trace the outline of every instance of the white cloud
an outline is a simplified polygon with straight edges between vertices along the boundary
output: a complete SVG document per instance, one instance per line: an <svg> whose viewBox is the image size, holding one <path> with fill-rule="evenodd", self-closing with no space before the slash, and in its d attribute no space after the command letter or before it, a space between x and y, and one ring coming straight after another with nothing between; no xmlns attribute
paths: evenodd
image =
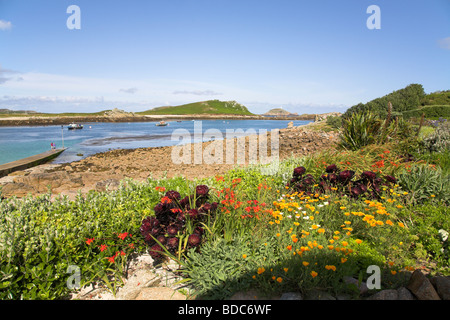
<svg viewBox="0 0 450 320"><path fill-rule="evenodd" d="M443 49L450 50L450 37L446 37L448 38L439 39L438 41L438 45Z"/></svg>
<svg viewBox="0 0 450 320"><path fill-rule="evenodd" d="M121 89L118 91L122 92L132 94L136 93L138 90L138 89L134 87L132 88L125 89Z"/></svg>
<svg viewBox="0 0 450 320"><path fill-rule="evenodd" d="M8 21L0 20L0 30L10 30L12 27L12 23Z"/></svg>
<svg viewBox="0 0 450 320"><path fill-rule="evenodd" d="M205 91L197 90L192 91L184 90L177 90L172 92L174 95L183 94L190 95L209 96L222 95L222 93L216 92L212 90L203 90Z"/></svg>

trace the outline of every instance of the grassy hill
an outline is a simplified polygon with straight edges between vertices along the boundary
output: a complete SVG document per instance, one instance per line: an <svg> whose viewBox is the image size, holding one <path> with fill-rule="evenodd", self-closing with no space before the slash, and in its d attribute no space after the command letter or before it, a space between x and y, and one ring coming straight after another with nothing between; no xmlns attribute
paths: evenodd
<svg viewBox="0 0 450 320"><path fill-rule="evenodd" d="M384 116L387 114L388 104L390 102L392 103L394 116L403 116L406 118L416 117L415 118L421 117L422 113L425 113L425 117L429 119L437 118L441 117L445 118L449 118L450 102L450 90L443 91L439 91L427 94L423 91L423 86L419 84L412 84L402 89L398 90L379 98L370 101L364 104L360 103L348 109L344 114L344 118L349 117L353 112L370 111Z"/></svg>
<svg viewBox="0 0 450 320"><path fill-rule="evenodd" d="M192 103L178 106L174 106L160 107L145 111L141 112L137 112L136 114L141 115L177 115L200 114L223 114L246 115L253 115L246 107L240 104L235 101L228 101L211 100L205 101Z"/></svg>

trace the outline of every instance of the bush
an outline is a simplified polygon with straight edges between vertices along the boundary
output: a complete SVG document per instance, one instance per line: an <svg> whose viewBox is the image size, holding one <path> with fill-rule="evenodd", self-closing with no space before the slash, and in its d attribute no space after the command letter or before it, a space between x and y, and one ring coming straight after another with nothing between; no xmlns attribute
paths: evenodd
<svg viewBox="0 0 450 320"><path fill-rule="evenodd" d="M450 149L450 121L446 121L440 123L437 127L434 133L424 138L422 142L422 146L426 151L431 152L442 152Z"/></svg>
<svg viewBox="0 0 450 320"><path fill-rule="evenodd" d="M399 185L401 186L404 191L409 193L409 202L413 204L423 203L432 198L443 203L445 205L450 205L450 176L443 174L441 169L437 167L428 165L416 165L402 172L397 176Z"/></svg>

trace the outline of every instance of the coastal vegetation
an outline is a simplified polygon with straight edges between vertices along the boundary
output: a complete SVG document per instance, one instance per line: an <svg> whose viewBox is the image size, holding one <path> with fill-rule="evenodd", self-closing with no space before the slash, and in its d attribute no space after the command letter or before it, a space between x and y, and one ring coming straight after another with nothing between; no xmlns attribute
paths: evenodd
<svg viewBox="0 0 450 320"><path fill-rule="evenodd" d="M387 116L387 109L386 107L390 101L393 105L392 116L403 116L406 118L420 118L423 112L428 119L436 119L440 117L448 118L450 111L450 90L440 91L427 94L425 93L422 85L418 84L411 84L406 87L395 91L382 97L370 101L364 104L360 103L349 108L343 115L344 118L348 118L352 113L372 111L382 117Z"/></svg>
<svg viewBox="0 0 450 320"><path fill-rule="evenodd" d="M223 175L195 181L187 181L181 177L157 180L149 179L144 184L131 181L112 192L91 192L85 197L80 195L73 202L62 196L51 202L49 195L21 199L10 198L1 200L1 283L0 294L2 299L61 299L72 291L67 288L68 266L77 266L81 269L82 285L95 281L104 283L114 292L120 284L127 260L132 254L150 252L156 260L169 256L179 262L185 279L196 288L198 296L209 299L224 299L236 291L255 287L268 295L289 290L304 292L318 286L337 292L357 294L342 281L344 276L367 278L366 267L376 264L383 269L383 287L395 286L406 271L433 263L435 272L449 273L448 241L443 236L450 228L448 217L449 193L449 151L419 152L407 156L393 143L379 145L372 144L355 151L324 152L300 158L290 158L280 163L280 170L268 177L259 165L234 169Z"/></svg>
<svg viewBox="0 0 450 320"><path fill-rule="evenodd" d="M346 276L366 282L368 267L375 265L381 268L381 288L396 288L403 284L411 271L425 267L433 273L450 275L450 254L449 250L450 158L448 120L431 121L424 116L418 124L395 114L408 110L384 99L385 113L376 110L355 110L338 121L332 118L329 122L341 136L336 150L327 150L300 157L290 157L280 162L278 170L268 172L263 164L237 167L223 174L201 179L187 180L180 175L174 178L148 179L142 183L127 178L116 191L92 191L73 200L60 196L52 199L50 194L33 197L0 199L0 299L63 299L76 290L67 285L72 267L80 268L81 286L94 282L103 284L115 293L122 282L127 262L133 256L148 252L157 263L170 258L178 263L183 281L194 289L193 297L205 299L226 299L237 291L256 290L269 297L284 292L307 292L316 288L349 295L355 299L361 299L359 290L345 281ZM416 105L424 98L418 85L405 90L415 97L403 106Z"/></svg>

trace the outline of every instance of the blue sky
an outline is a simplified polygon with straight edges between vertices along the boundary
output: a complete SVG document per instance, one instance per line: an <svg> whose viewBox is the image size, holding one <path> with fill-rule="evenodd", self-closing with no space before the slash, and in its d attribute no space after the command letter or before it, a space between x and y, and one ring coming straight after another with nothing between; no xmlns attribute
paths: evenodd
<svg viewBox="0 0 450 320"><path fill-rule="evenodd" d="M388 0L324 0L320 1L286 0L163 0L159 1L49 0L36 1L14 0L0 0L0 108L36 110L46 112L92 112L116 107L130 111L140 111L164 105L174 105L211 99L235 100L245 105L254 113L262 113L272 108L281 107L298 114L343 111L355 104L372 100L413 83L422 83L426 92L450 89L450 0ZM81 30L70 30L65 23L70 15L66 11L70 5L78 5L81 11ZM371 15L365 12L370 5L378 5L381 13L381 29L368 30L366 22Z"/></svg>

